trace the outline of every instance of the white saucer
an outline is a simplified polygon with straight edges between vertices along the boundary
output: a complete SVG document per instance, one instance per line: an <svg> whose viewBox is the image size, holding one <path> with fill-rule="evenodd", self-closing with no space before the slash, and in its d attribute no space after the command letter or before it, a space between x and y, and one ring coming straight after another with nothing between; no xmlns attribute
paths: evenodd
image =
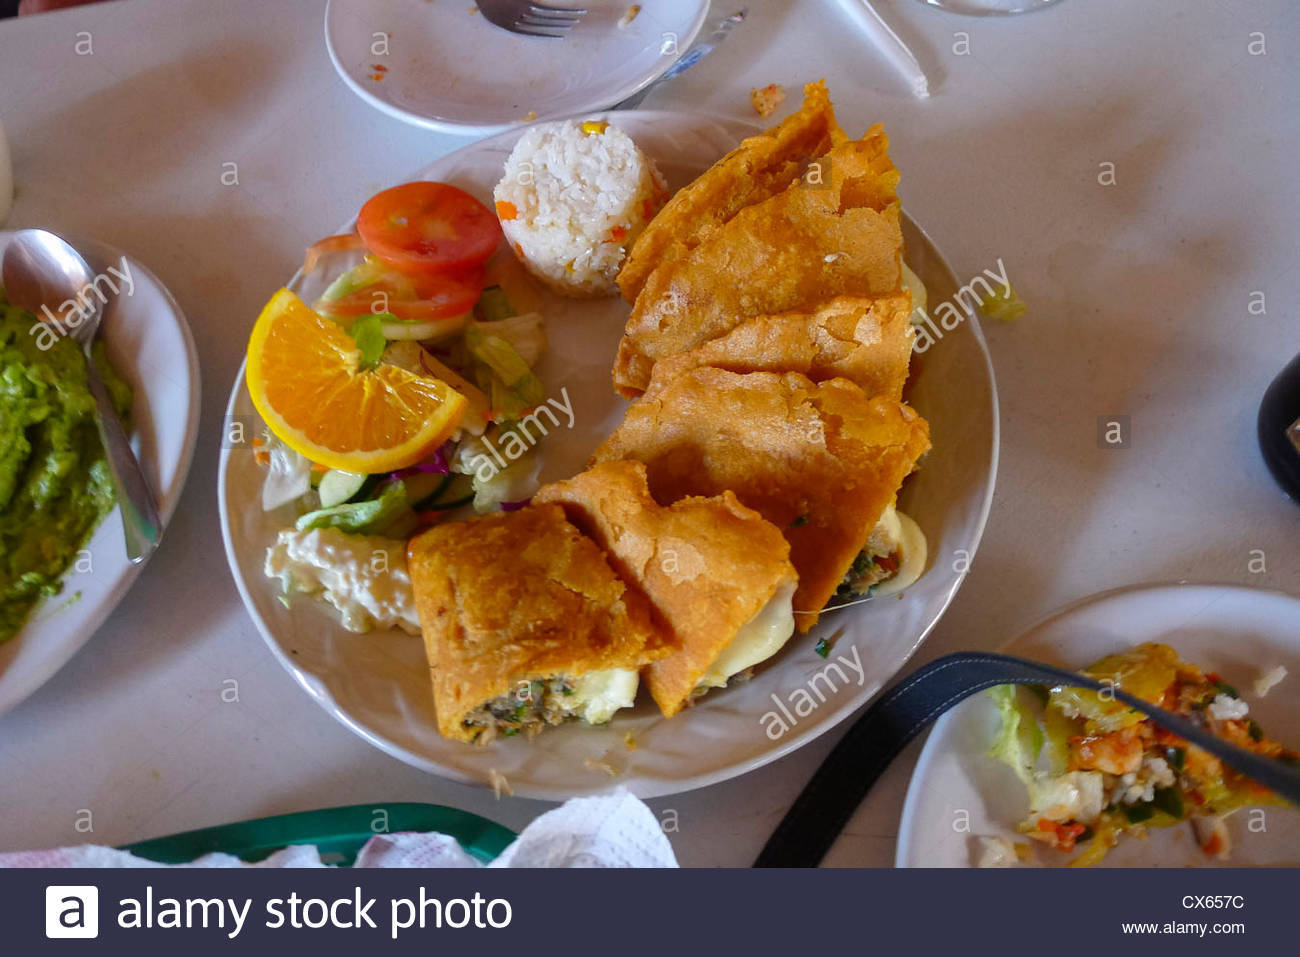
<svg viewBox="0 0 1300 957"><path fill-rule="evenodd" d="M627 98L661 76L692 43L708 12L708 0L659 0L641 5L641 12L624 28L616 24L630 5L620 0L584 0L583 4L551 3L555 6L585 6L590 13L561 40L515 34L490 24L472 3L419 0L330 0L325 15L325 39L333 65L350 88L371 105L405 122L445 132L475 134L497 132L532 119L546 119L606 108Z"/></svg>

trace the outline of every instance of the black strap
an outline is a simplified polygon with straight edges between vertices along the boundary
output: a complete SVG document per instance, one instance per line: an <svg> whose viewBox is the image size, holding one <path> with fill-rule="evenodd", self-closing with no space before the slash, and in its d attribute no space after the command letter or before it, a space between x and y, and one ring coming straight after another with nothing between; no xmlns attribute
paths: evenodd
<svg viewBox="0 0 1300 957"><path fill-rule="evenodd" d="M1117 700L1144 713L1167 730L1204 749L1247 776L1300 805L1300 769L1237 747L1179 716L1082 675L1009 656L966 651L942 657L918 670L873 703L839 742L785 815L755 862L756 867L813 867L819 864L876 780L913 738L952 706L979 691L1005 684L1067 685L1101 691L1109 687Z"/></svg>

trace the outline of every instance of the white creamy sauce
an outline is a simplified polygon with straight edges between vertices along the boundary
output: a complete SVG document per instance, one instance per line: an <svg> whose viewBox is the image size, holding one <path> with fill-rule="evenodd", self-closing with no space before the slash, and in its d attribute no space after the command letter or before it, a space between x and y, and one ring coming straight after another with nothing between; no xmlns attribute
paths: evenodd
<svg viewBox="0 0 1300 957"><path fill-rule="evenodd" d="M302 531L286 530L279 533L275 544L268 549L265 565L266 576L280 579L287 594L297 593L321 597L339 611L343 626L354 633L397 626L409 634L420 634L420 628L405 554L406 542L386 538L345 533L336 529Z"/></svg>

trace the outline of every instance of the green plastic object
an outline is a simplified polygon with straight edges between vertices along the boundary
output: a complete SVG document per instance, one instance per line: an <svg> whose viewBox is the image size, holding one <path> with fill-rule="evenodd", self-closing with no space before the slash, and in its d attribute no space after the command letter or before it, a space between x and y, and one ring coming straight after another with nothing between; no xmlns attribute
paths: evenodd
<svg viewBox="0 0 1300 957"><path fill-rule="evenodd" d="M377 833L416 832L439 832L453 836L467 853L484 864L493 860L517 837L515 833L501 825L468 812L447 807L417 803L394 803L350 806L287 814L201 829L135 843L119 848L142 858L165 864L188 863L210 852L228 853L248 863L260 862L278 850L294 845L316 845L324 863L350 868L364 844ZM381 813L386 815L386 831L374 831L374 822Z"/></svg>

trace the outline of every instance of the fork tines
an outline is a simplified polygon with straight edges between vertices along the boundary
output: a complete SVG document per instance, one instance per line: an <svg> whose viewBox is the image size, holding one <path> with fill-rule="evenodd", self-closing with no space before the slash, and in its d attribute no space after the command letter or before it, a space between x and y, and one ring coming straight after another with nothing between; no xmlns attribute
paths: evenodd
<svg viewBox="0 0 1300 957"><path fill-rule="evenodd" d="M583 8L575 8L553 7L530 3L528 7L516 20L514 26L519 32L532 35L559 38L564 36L588 11Z"/></svg>

